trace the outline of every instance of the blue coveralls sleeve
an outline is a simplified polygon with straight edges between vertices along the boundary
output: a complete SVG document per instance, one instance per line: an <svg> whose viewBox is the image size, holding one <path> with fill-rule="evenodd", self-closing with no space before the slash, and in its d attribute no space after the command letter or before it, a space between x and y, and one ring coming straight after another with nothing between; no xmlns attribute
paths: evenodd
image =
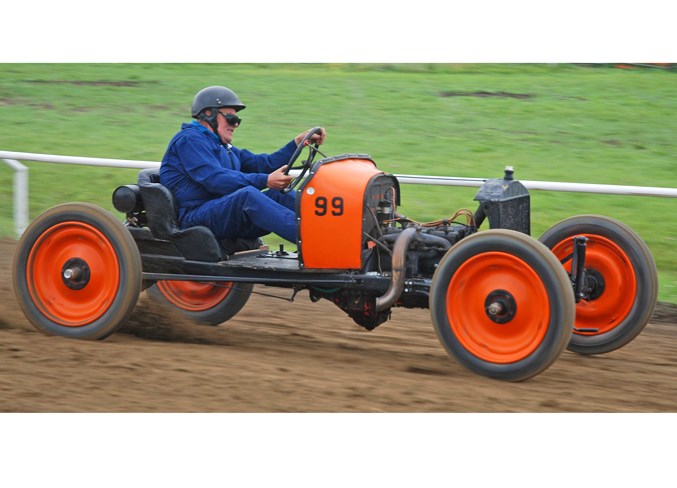
<svg viewBox="0 0 677 488"><path fill-rule="evenodd" d="M214 153L208 140L180 138L175 143L175 149L188 175L208 191L215 194L228 194L247 186L253 186L260 190L266 188L268 175L261 171L254 173L246 173L224 167Z"/></svg>

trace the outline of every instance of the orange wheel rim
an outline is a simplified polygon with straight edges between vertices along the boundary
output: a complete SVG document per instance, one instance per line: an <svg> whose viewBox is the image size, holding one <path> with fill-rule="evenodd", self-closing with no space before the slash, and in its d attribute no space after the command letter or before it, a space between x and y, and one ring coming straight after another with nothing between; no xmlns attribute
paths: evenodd
<svg viewBox="0 0 677 488"><path fill-rule="evenodd" d="M473 257L464 262L455 273L447 289L447 315L453 334L467 351L480 359L493 363L504 364L517 362L533 354L542 342L547 332L550 318L550 307L546 288L535 271L520 258L503 252L488 252ZM497 323L487 311L487 304L498 289L508 293L512 298L513 317L503 323Z"/></svg>
<svg viewBox="0 0 677 488"><path fill-rule="evenodd" d="M37 239L28 257L26 273L29 292L34 303L41 313L55 323L69 327L77 327L89 324L103 316L110 307L118 293L120 282L119 262L115 251L109 240L97 229L85 223L72 221L64 222L49 228ZM87 270L88 276L75 287L64 276L65 270L69 268L68 263L77 263L71 269L79 267Z"/></svg>
<svg viewBox="0 0 677 488"><path fill-rule="evenodd" d="M596 335L609 332L623 322L631 310L637 290L637 278L633 267L627 255L620 247L610 240L602 236L591 234L582 234L588 238L586 253L585 265L586 269L592 269L601 274L604 280L604 290L600 296L589 301L581 300L576 306L575 328L595 328L597 332L573 332L582 335ZM566 239L557 244L552 250L558 259L562 260L573 253L573 239ZM571 273L571 259L563 265L567 271Z"/></svg>
<svg viewBox="0 0 677 488"><path fill-rule="evenodd" d="M208 310L221 303L230 292L233 282L225 282L219 285L206 282L182 281L158 281L157 286L165 298L173 305L181 309L192 312L199 312Z"/></svg>

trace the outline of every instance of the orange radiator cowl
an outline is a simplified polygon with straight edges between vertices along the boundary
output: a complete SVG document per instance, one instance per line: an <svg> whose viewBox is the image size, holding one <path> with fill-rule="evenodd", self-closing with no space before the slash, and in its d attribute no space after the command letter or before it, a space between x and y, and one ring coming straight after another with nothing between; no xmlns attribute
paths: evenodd
<svg viewBox="0 0 677 488"><path fill-rule="evenodd" d="M373 227L375 218L367 206L380 196L372 193L383 193L378 184L376 190L370 190L371 184L385 174L376 168L376 164L368 156L356 155L346 155L319 161L315 164L309 177L300 189L297 201L299 261L303 268L360 270L362 263L362 251L369 245L364 236L363 229ZM397 180L392 176L384 176L387 180L386 188L397 186Z"/></svg>

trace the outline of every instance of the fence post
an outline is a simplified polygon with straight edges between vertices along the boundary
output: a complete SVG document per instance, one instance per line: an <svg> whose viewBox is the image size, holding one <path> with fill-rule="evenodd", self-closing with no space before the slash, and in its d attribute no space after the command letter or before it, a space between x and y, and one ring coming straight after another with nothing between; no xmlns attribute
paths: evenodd
<svg viewBox="0 0 677 488"><path fill-rule="evenodd" d="M28 224L28 167L15 160L7 159L2 160L14 170L13 181L14 218L17 237L21 237Z"/></svg>

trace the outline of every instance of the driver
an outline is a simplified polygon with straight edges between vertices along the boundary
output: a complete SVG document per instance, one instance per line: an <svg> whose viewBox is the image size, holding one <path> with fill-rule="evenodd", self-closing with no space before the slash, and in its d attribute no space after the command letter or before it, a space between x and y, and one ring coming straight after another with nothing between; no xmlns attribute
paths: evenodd
<svg viewBox="0 0 677 488"><path fill-rule="evenodd" d="M201 90L195 95L192 106L193 123L183 123L181 129L170 141L160 167L160 182L172 192L177 203L179 224L182 228L199 225L208 226L219 240L256 239L272 232L296 244L296 223L295 208L296 192L281 193L293 178L284 174L288 162L309 130L301 133L280 149L270 154L257 154L231 145L235 129L243 122L236 114L246 107L233 91L223 86L211 86ZM326 131L322 128L309 142L320 144L325 141Z"/></svg>

